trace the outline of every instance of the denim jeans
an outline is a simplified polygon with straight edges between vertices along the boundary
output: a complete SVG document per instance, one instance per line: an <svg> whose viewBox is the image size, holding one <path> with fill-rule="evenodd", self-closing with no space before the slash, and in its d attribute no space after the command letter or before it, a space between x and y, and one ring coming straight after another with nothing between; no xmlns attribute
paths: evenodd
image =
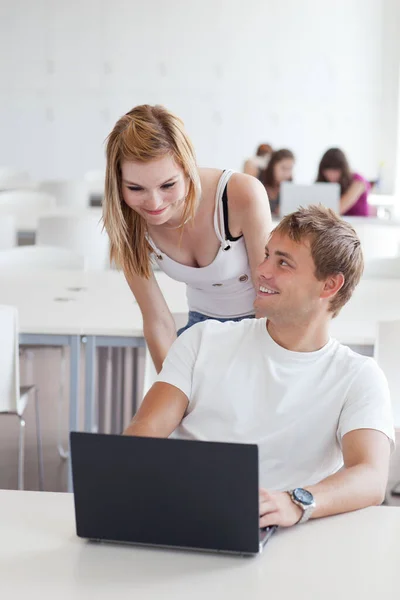
<svg viewBox="0 0 400 600"><path fill-rule="evenodd" d="M254 318L254 314L250 314L245 316L234 318L223 318L213 317L200 313L193 311L189 311L188 320L187 324L183 327L178 330L177 335L179 336L193 325L210 319L212 320L216 320L220 322L224 322L231 321L238 322L244 319L250 318Z"/></svg>

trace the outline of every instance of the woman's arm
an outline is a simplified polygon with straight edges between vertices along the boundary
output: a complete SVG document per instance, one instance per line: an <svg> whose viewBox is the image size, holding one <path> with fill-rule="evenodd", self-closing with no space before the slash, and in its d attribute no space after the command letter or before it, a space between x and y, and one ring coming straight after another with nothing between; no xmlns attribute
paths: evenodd
<svg viewBox="0 0 400 600"><path fill-rule="evenodd" d="M235 173L229 181L228 186L229 228L232 235L236 237L243 234L245 241L252 275L254 284L256 285L255 274L255 270L264 259L265 255L265 246L268 240L272 227L272 223L271 214L268 197L264 186L261 182L253 178L243 174Z"/></svg>
<svg viewBox="0 0 400 600"><path fill-rule="evenodd" d="M366 186L364 182L359 180L354 180L346 192L342 196L340 200L340 214L344 214L353 206L354 206L360 197L366 190Z"/></svg>
<svg viewBox="0 0 400 600"><path fill-rule="evenodd" d="M148 280L142 277L135 275L126 275L127 282L137 301L143 317L143 325L144 335L157 372L161 372L162 364L167 354L169 349L176 338L176 329L174 320L153 273Z"/></svg>

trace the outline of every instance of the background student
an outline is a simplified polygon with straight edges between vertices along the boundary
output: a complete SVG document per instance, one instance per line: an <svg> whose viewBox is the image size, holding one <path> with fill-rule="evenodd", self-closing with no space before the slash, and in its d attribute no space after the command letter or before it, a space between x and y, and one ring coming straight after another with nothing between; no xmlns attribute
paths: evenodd
<svg viewBox="0 0 400 600"><path fill-rule="evenodd" d="M357 173L351 171L347 158L343 151L338 148L331 148L326 151L321 160L318 169L317 182L322 182L339 183L341 189L340 214L351 216L368 216L370 212L368 204L368 193L370 189L370 184L364 177Z"/></svg>
<svg viewBox="0 0 400 600"><path fill-rule="evenodd" d="M280 149L280 150L273 152L266 168L260 178L267 192L270 205L271 213L277 216L279 215L279 204L280 186L283 181L292 181L294 164L295 160L294 155L289 149Z"/></svg>

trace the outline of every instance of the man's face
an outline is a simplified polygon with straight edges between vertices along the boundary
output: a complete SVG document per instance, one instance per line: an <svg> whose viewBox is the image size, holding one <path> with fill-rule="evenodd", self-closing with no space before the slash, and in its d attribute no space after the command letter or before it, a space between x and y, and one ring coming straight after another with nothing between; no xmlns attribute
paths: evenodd
<svg viewBox="0 0 400 600"><path fill-rule="evenodd" d="M317 280L315 276L315 265L311 253L309 241L305 240L300 243L296 243L289 238L278 233L273 233L266 247L266 258L257 269L257 295L254 305L257 317L267 317L272 321L283 324L299 324L308 322L318 311L326 309L321 300L321 295L325 282Z"/></svg>

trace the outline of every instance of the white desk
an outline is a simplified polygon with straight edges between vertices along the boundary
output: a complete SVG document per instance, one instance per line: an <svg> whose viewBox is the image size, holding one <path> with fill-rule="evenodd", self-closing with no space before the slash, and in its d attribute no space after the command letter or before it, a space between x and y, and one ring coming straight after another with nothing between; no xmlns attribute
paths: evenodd
<svg viewBox="0 0 400 600"><path fill-rule="evenodd" d="M56 345L69 345L71 349L71 380L69 430L78 430L79 368L80 341L82 337L86 340L85 393L85 431L92 428L95 393L95 349L99 346L132 347L136 348L144 345L142 319L140 311L122 274L115 271L97 272L67 271L49 271L2 274L0 281L0 303L16 305L19 312L21 343ZM349 303L332 323L331 332L339 341L351 345L373 346L376 335L377 321L382 320L400 319L400 280L365 280L361 282ZM162 273L157 273L157 278L173 314L187 313L187 307L184 284L172 281Z"/></svg>
<svg viewBox="0 0 400 600"><path fill-rule="evenodd" d="M143 338L142 319L140 311L122 274L112 270L104 272L50 271L2 274L0 281L0 303L16 305L19 311L20 330L23 335L64 335L97 337L96 345L101 345L101 338L120 338L120 343L129 346L129 338ZM362 280L348 303L331 325L331 334L344 344L373 346L376 335L376 327L379 320L400 319L400 280L383 280ZM170 280L164 273L158 272L156 276L173 314L187 313L187 305L184 284ZM106 345L112 345L108 339Z"/></svg>
<svg viewBox="0 0 400 600"><path fill-rule="evenodd" d="M98 346L131 347L136 348L144 345L142 321L141 313L122 274L115 271L95 272L50 270L40 271L2 273L0 280L0 304L9 304L18 307L21 344L52 346L70 346L70 375L69 430L79 430L78 416L79 412L80 355L82 338L86 341L85 388L85 429L90 431L93 421L93 411L95 392L95 351ZM156 275L160 279L167 302L180 313L187 312L185 286L168 278L162 273ZM68 485L71 490L71 480L69 476Z"/></svg>
<svg viewBox="0 0 400 600"><path fill-rule="evenodd" d="M400 509L392 507L376 507L350 514L312 522L276 533L260 556L251 558L106 544L89 543L76 537L72 494L2 491L0 495L0 586L2 598L26 598L42 600L100 600L114 597L147 600L171 599L176 600L202 600L218 598L222 600L290 600L352 600L358 598L371 600L399 598Z"/></svg>

